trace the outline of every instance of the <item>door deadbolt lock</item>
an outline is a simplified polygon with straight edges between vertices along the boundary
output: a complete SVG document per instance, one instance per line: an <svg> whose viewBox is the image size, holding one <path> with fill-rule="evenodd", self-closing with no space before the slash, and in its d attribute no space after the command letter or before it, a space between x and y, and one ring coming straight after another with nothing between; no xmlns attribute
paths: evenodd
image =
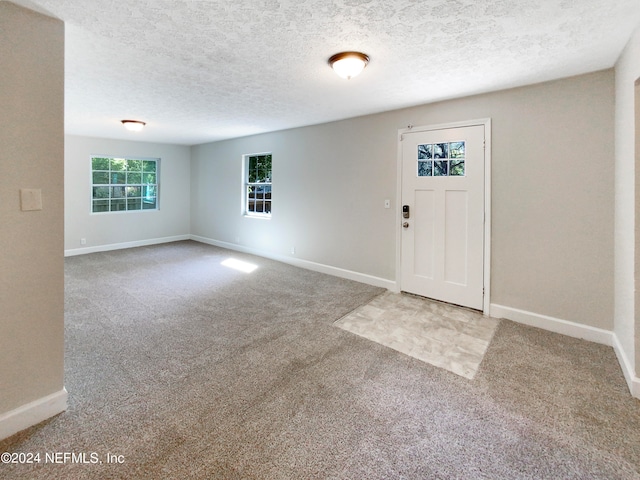
<svg viewBox="0 0 640 480"><path fill-rule="evenodd" d="M410 218L410 210L409 205L403 205L402 209L403 217L403 218L407 219Z"/></svg>

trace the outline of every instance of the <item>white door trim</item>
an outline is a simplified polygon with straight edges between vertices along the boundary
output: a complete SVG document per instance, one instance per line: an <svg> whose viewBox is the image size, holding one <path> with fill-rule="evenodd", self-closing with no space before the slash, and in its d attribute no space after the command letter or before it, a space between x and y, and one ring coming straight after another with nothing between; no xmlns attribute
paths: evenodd
<svg viewBox="0 0 640 480"><path fill-rule="evenodd" d="M402 135L406 133L447 129L480 125L484 126L485 138L485 156L484 185L485 189L484 208L484 253L483 257L484 267L483 281L484 285L483 313L488 316L490 311L491 284L490 280L491 260L491 160L492 156L491 141L492 137L491 128L491 117L473 120L416 127L412 126L398 130L397 143L397 165L396 204L396 291L401 292L401 275L402 217L401 213L402 197Z"/></svg>

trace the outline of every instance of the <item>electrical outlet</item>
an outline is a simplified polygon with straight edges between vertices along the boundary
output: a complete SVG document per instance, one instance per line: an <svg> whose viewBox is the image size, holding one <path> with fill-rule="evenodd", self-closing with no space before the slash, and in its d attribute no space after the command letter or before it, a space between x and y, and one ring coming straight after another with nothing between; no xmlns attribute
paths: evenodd
<svg viewBox="0 0 640 480"><path fill-rule="evenodd" d="M81 238L80 240L80 244L82 245L86 245L86 238Z"/></svg>
<svg viewBox="0 0 640 480"><path fill-rule="evenodd" d="M296 251L296 250L295 246L292 246L291 249L291 254L294 255L295 255Z"/></svg>

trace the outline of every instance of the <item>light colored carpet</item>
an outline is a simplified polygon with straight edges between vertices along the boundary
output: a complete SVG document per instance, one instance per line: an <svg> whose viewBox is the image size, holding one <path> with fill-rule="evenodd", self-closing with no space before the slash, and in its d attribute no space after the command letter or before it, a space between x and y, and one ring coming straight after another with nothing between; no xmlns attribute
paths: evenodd
<svg viewBox="0 0 640 480"><path fill-rule="evenodd" d="M385 292L334 323L338 327L423 361L470 379L474 378L499 322L497 319L484 316L479 312L411 295Z"/></svg>
<svg viewBox="0 0 640 480"><path fill-rule="evenodd" d="M334 327L333 322L382 293L380 289L197 243L178 243L66 258L65 264L66 302L66 384L70 397L69 411L0 443L0 452L67 452L123 455L123 464L0 464L2 480L25 479L585 479L637 479L640 462L640 402L630 396L612 349L501 320L475 378L471 381ZM220 265L231 256L259 266L249 275Z"/></svg>

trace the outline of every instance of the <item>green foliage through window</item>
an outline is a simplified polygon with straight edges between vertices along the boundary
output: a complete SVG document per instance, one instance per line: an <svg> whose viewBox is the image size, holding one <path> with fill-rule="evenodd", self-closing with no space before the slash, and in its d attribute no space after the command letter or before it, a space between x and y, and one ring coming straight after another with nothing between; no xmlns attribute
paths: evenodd
<svg viewBox="0 0 640 480"><path fill-rule="evenodd" d="M147 160L105 157L91 157L92 169L92 213L127 211L158 210L158 167L159 159Z"/></svg>
<svg viewBox="0 0 640 480"><path fill-rule="evenodd" d="M465 141L459 141L457 142L426 144L418 145L417 155L418 163L417 175L420 177L437 176L465 176Z"/></svg>

